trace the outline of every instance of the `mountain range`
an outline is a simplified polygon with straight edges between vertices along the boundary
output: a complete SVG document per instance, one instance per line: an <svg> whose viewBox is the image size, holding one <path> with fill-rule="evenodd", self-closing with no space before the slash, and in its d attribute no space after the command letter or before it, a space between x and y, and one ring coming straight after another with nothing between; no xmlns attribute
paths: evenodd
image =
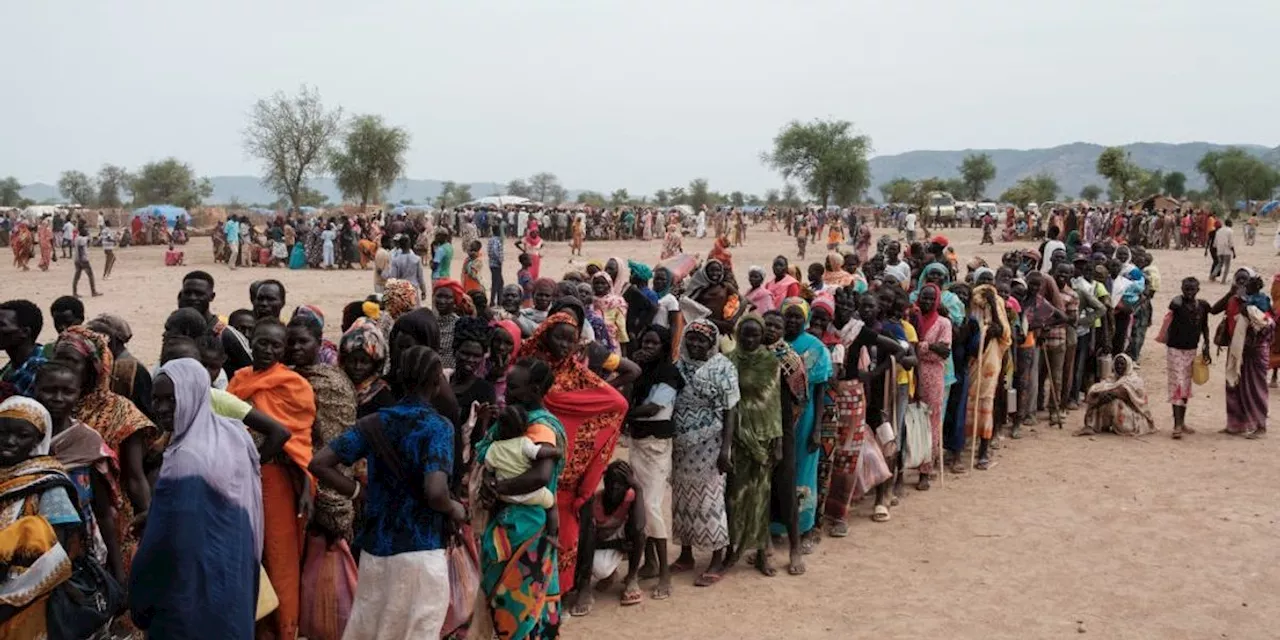
<svg viewBox="0 0 1280 640"><path fill-rule="evenodd" d="M1046 172L1055 177L1065 197L1075 196L1087 185L1106 187L1106 181L1096 174L1095 163L1104 146L1090 143L1078 142L1049 148L1020 150L1010 149L923 150L873 157L869 162L872 176L870 194L878 198L878 186L897 177L916 179L935 177L946 179L960 176L958 168L965 156L972 153L989 153L997 171L996 176L987 186L986 196L994 198L1020 179ZM1225 149L1228 145L1199 142L1173 144L1140 142L1123 146L1136 164L1148 170L1179 171L1186 175L1188 189L1204 189L1204 179L1196 170L1195 165L1206 152ZM208 202L223 204L235 201L248 205L273 203L277 197L265 189L256 176L210 176L214 194ZM388 194L388 202L411 200L420 203L432 202L440 193L444 181L429 179L401 179L395 184ZM55 185L36 183L23 187L22 195L37 202L61 199ZM1280 147L1247 144L1236 145L1274 163L1280 163ZM309 183L311 187L328 196L331 202L341 202L341 195L332 179L322 178ZM472 196L478 198L501 193L502 185L486 182L469 184ZM614 187L597 184L595 190L608 194ZM574 198L578 192L571 190L568 197Z"/></svg>

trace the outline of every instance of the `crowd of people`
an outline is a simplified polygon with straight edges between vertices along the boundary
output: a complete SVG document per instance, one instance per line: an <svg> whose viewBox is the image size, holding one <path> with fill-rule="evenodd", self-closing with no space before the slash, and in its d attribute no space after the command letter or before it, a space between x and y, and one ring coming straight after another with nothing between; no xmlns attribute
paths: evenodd
<svg viewBox="0 0 1280 640"><path fill-rule="evenodd" d="M1194 384L1204 383L1214 355L1223 362L1227 433L1254 439L1267 433L1267 373L1280 367L1274 334L1280 273L1266 293L1262 276L1250 267L1233 268L1228 292L1210 305L1191 276L1161 316L1151 302L1163 283L1151 251L1121 235L1090 233L1089 215L1055 211L1039 248L1006 252L998 264L961 259L946 237L912 233L870 241L870 223L858 216L779 215L791 233L829 236L826 259L800 267L781 254L766 268L734 264L731 215L703 261L684 252L678 221L668 219L659 260L597 259L556 279L541 271L539 219L481 231L474 215L448 221L362 218L280 221L267 226L261 245L246 220L228 219L215 250L228 264L253 264L291 237L307 266L342 268L373 262L374 290L330 314L311 304L292 304L280 278L254 281L244 307L215 314L215 277L199 269L184 275L152 370L127 349L133 335L126 319L106 314L87 320L80 300L62 296L49 310L58 338L40 345L45 313L28 299L0 302L0 344L9 359L0 374L0 554L9 564L0 588L16 592L0 615L0 637L40 637L68 620L121 637L313 638L556 637L565 615L590 615L597 596L616 581L622 606L674 597L673 575L691 572L695 586L711 587L746 565L765 576L805 574L807 557L824 540L849 536L859 499L868 498L872 522L889 523L909 484L926 492L941 474L989 470L1001 441L1040 421L1062 429L1070 412L1083 411L1081 434L1149 435L1156 426L1139 366L1150 329L1164 345L1175 439L1196 433L1185 417ZM521 254L517 283L502 282L503 237L515 234ZM455 231L466 254L457 280L451 262ZM774 560L775 539L786 546L785 561ZM491 272L479 267L485 243ZM68 611L68 602L100 602Z"/></svg>

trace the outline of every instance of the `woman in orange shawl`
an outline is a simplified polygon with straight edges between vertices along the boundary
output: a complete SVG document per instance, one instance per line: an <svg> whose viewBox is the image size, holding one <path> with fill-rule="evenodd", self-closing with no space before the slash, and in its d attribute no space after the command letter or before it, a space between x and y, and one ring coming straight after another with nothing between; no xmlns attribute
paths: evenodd
<svg viewBox="0 0 1280 640"><path fill-rule="evenodd" d="M719 236L710 252L708 254L708 258L716 260L720 262L731 272L733 271L732 255L729 249L730 243L728 238L724 236Z"/></svg>
<svg viewBox="0 0 1280 640"><path fill-rule="evenodd" d="M575 357L575 347L578 343L580 320L571 311L561 311L551 315L522 346L520 356L542 359L551 367L554 380L544 399L545 406L563 425L566 437L565 460L556 495L560 524L559 537L561 548L559 564L562 593L569 593L573 588L577 558L581 508L593 495L612 456L628 406L627 401L619 392L590 370L584 362Z"/></svg>
<svg viewBox="0 0 1280 640"><path fill-rule="evenodd" d="M40 260L38 265L42 271L46 271L50 264L53 254L53 234L51 225L48 219L43 219L40 224L37 231L37 238L40 249Z"/></svg>
<svg viewBox="0 0 1280 640"><path fill-rule="evenodd" d="M29 270L28 263L32 255L33 240L29 225L25 222L20 221L17 225L11 240L11 245L14 256L13 265L25 271Z"/></svg>
<svg viewBox="0 0 1280 640"><path fill-rule="evenodd" d="M281 363L284 354L287 334L284 325L273 319L259 320L252 335L253 365L237 370L226 389L285 426L291 435L280 455L262 461L261 467L264 526L263 566L280 602L274 614L274 636L291 640L297 637L300 611L302 546L306 526L312 507L314 484L307 469L312 457L312 429L317 413L313 389L304 378Z"/></svg>

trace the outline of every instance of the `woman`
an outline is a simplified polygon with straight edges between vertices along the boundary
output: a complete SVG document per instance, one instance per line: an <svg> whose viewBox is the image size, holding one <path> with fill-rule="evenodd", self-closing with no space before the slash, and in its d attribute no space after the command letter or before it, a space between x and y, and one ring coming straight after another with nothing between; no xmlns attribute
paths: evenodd
<svg viewBox="0 0 1280 640"><path fill-rule="evenodd" d="M505 391L507 387L507 377L511 368L515 363L515 355L519 353L522 340L522 336L519 326L512 320L499 320L492 324L494 331L491 339L488 359L485 365L485 379L493 386L499 412L505 405Z"/></svg>
<svg viewBox="0 0 1280 640"><path fill-rule="evenodd" d="M40 224L37 231L37 238L40 248L40 255L39 266L42 271L47 271L54 253L52 229L48 219L43 219ZM28 249L28 256L32 253Z"/></svg>
<svg viewBox="0 0 1280 640"><path fill-rule="evenodd" d="M800 498L798 509L798 530L804 538L802 552L810 554L817 541L816 527L818 466L820 456L820 413L817 407L817 400L825 397L826 385L833 372L829 352L819 339L806 332L809 316L809 304L802 299L790 298L783 302L784 338L805 363L808 388L807 401L799 408L795 434L796 468L795 484ZM782 522L773 524L774 534L782 534L785 529Z"/></svg>
<svg viewBox="0 0 1280 640"><path fill-rule="evenodd" d="M554 445L560 457L537 460L526 474L502 481L487 475L482 491L490 500L489 517L480 540L481 592L484 598L477 608L488 612L497 637L513 639L558 637L561 612L561 590L558 555L557 532L548 527L549 511L535 505L499 502L493 496L521 494L532 487L545 487L556 494L569 445L564 428L558 419L543 406L542 398L556 381L550 369L543 361L528 359L515 364L508 377L506 404L521 406L527 413L526 437L536 444ZM483 458L497 435L494 425L477 445L477 458Z"/></svg>
<svg viewBox="0 0 1280 640"><path fill-rule="evenodd" d="M19 267L22 271L29 271L28 264L31 258L33 251L33 239L29 225L25 222L18 222L10 242L14 258L13 263L15 267ZM43 256L44 256L42 245L42 264L44 264ZM47 263L45 267L47 270Z"/></svg>
<svg viewBox="0 0 1280 640"><path fill-rule="evenodd" d="M942 292L936 284L928 283L920 290L917 300L919 315L916 323L919 339L916 347L919 360L917 375L917 397L929 410L929 421L933 448L927 461L920 465L917 489L923 491L930 489L930 480L936 464L940 462L934 454L939 450L942 439L942 419L945 406L945 371L951 354L952 326L950 319L939 313L939 302Z"/></svg>
<svg viewBox="0 0 1280 640"><path fill-rule="evenodd" d="M542 257L541 254L543 243L542 239L539 234L537 222L531 219L528 224L528 228L523 238L516 241L515 246L521 253L530 255L531 264L529 269L531 277L536 280L540 277L540 270Z"/></svg>
<svg viewBox="0 0 1280 640"><path fill-rule="evenodd" d="M1226 313L1224 320L1228 345L1225 363L1227 423L1224 433L1255 438L1266 433L1269 400L1267 385L1267 373L1269 356L1275 325L1271 317L1272 301L1262 292L1263 282L1253 269L1246 267L1236 270L1234 287L1228 292L1229 300L1214 305L1213 312L1219 312L1224 305Z"/></svg>
<svg viewBox="0 0 1280 640"><path fill-rule="evenodd" d="M1012 343L1012 329L1006 314L1006 304L992 284L981 284L972 290L971 309L978 320L980 340L977 357L974 361L969 372L970 386L966 415L966 430L971 436L980 438L976 468L983 471L989 467L989 447L995 424L993 409L997 389L1000 385L1000 374L1006 353Z"/></svg>
<svg viewBox="0 0 1280 640"><path fill-rule="evenodd" d="M639 347L633 356L641 367L641 372L632 388L631 407L627 417L628 430L631 440L629 459L642 493L645 511L646 561L640 573L642 577L657 577L659 581L651 595L656 600L668 599L671 591L670 570L667 553L667 543L670 536L670 521L664 508L664 501L671 478L673 438L672 410L675 399L685 383L671 358L671 334L666 327L650 326L639 332L637 340Z"/></svg>
<svg viewBox="0 0 1280 640"><path fill-rule="evenodd" d="M824 288L833 289L852 285L854 281L854 275L844 270L844 256L837 252L833 251L828 253L825 266L825 271L822 277Z"/></svg>
<svg viewBox="0 0 1280 640"><path fill-rule="evenodd" d="M681 229L679 224L674 222L667 225L666 231L664 236L663 245L660 255L660 260L665 260L684 252L682 244L683 238Z"/></svg>
<svg viewBox="0 0 1280 640"><path fill-rule="evenodd" d="M600 271L593 276L591 286L594 299L592 306L602 317L608 334L610 349L616 353L622 353L624 346L629 340L626 323L627 303L615 286L612 277L605 271Z"/></svg>
<svg viewBox="0 0 1280 640"><path fill-rule="evenodd" d="M709 312L708 319L716 325L718 332L728 333L732 330L738 314L741 310L740 298L724 264L714 259L708 259L701 268L691 276L685 290L685 297L705 307Z"/></svg>
<svg viewBox="0 0 1280 640"><path fill-rule="evenodd" d="M381 328L371 319L363 317L357 319L340 339L339 364L353 386L356 400L356 417L361 418L394 403L395 399L388 384L381 375L387 361L388 345Z"/></svg>
<svg viewBox="0 0 1280 640"><path fill-rule="evenodd" d="M869 257L869 253L872 237L872 233L868 224L860 224L858 228L855 250L860 263L866 263ZM984 241L989 232L984 231Z"/></svg>
<svg viewBox="0 0 1280 640"><path fill-rule="evenodd" d="M288 268L294 270L306 268L308 263L305 242L294 241L290 243ZM286 241L289 242L289 237L293 235L293 226L286 226Z"/></svg>
<svg viewBox="0 0 1280 640"><path fill-rule="evenodd" d="M420 307L419 291L410 281L392 278L387 280L384 285L382 313L379 318L379 323L385 335L389 336L392 325L403 315Z"/></svg>
<svg viewBox="0 0 1280 640"><path fill-rule="evenodd" d="M282 362L286 351L288 334L285 326L271 319L259 319L252 337L252 365L238 370L228 384L227 391L250 404L284 426L292 435L276 459L263 460L261 467L265 546L262 556L262 563L279 599L279 607L264 624L282 638L293 638L297 635L300 610L302 544L306 523L313 507L314 487L307 469L312 457L312 432L316 417L315 395L309 383L299 374L287 368Z"/></svg>
<svg viewBox="0 0 1280 640"><path fill-rule="evenodd" d="M443 380L441 361L431 349L417 345L404 351L400 384L407 393L397 404L365 417L318 453L309 468L319 481L352 501L361 494L361 486L338 469L340 465L352 466L362 459L368 461L369 479L359 543L362 551L357 589L344 636L347 640L439 638L449 606L449 573L445 547L450 529L466 519L463 505L450 498L448 486L453 464L453 426L431 406L431 396Z"/></svg>
<svg viewBox="0 0 1280 640"><path fill-rule="evenodd" d="M460 316L473 314L473 304L458 281L450 279L440 279L433 283L433 300L438 321L440 340L438 353L446 369L452 370L456 364L454 352L454 326Z"/></svg>
<svg viewBox="0 0 1280 640"><path fill-rule="evenodd" d="M134 561L135 570L129 592L132 620L151 637L253 638L263 540L263 497L258 453L243 423L215 415L211 409L209 376L199 361L184 357L164 363L154 382L152 401L159 427L170 434L145 530Z"/></svg>
<svg viewBox="0 0 1280 640"><path fill-rule="evenodd" d="M48 412L36 400L14 395L0 404L0 439L5 445L0 451L0 561L6 569L0 576L0 594L5 610L0 623L0 638L45 638L48 631L48 605L52 591L72 576L72 563L68 553L77 546L70 543L80 530L81 520L75 505L73 485L61 466L50 454L51 422Z"/></svg>
<svg viewBox="0 0 1280 640"><path fill-rule="evenodd" d="M71 326L61 334L55 346L53 360L64 364L80 376L82 390L89 390L81 395L74 417L100 433L107 446L117 453L120 463L117 477L111 478L122 490L126 498L118 504L116 528L124 571L128 572L138 540L133 524L135 515L145 513L149 509L150 495L145 463L158 435L153 423L127 399L110 390L111 374L114 361L105 337L82 326Z"/></svg>
<svg viewBox="0 0 1280 640"><path fill-rule="evenodd" d="M319 363L318 354L322 338L322 326L312 316L294 316L287 328L287 341L284 361L306 380L311 387L315 401L316 416L311 431L312 453L318 452L328 442L339 436L357 420L357 401L353 384L338 366ZM350 541L353 535L354 508L351 501L327 488L319 488L314 505L314 516L309 524L311 529L331 541L339 539Z"/></svg>
<svg viewBox="0 0 1280 640"><path fill-rule="evenodd" d="M766 286L773 299L773 309L779 309L786 298L799 296L801 292L801 286L799 280L790 273L787 257L779 255L774 259L772 266L773 278Z"/></svg>
<svg viewBox="0 0 1280 640"><path fill-rule="evenodd" d="M549 278L540 278L532 283L531 307L521 309L519 318L515 321L521 327L522 335L526 338L532 336L535 331L546 319L550 307L555 298L557 283Z"/></svg>
<svg viewBox="0 0 1280 640"><path fill-rule="evenodd" d="M749 312L739 321L735 349L728 358L737 371L741 401L737 410L738 422L733 431L729 502L730 555L725 564L732 566L744 552L756 550L755 567L766 576L773 576L776 572L770 559L771 549L769 530L770 518L770 480L773 467L781 459L782 417L784 398L779 362L770 350L762 346L765 331L763 317Z"/></svg>
<svg viewBox="0 0 1280 640"><path fill-rule="evenodd" d="M720 262L728 271L732 272L733 268L732 259L732 255L729 249L730 244L727 237L722 235L717 237L713 247L708 254L708 260L714 260Z"/></svg>
<svg viewBox="0 0 1280 640"><path fill-rule="evenodd" d="M559 567L562 589L567 593L574 589L573 578L576 567L580 508L594 493L613 454L627 407L625 397L587 367L576 355L581 326L579 318L571 311L559 311L552 314L521 347L521 358L539 358L549 364L554 380L544 399L546 408L563 424L566 438L566 461L556 493L560 524L559 537L561 548Z"/></svg>
<svg viewBox="0 0 1280 640"><path fill-rule="evenodd" d="M1136 365L1128 355L1122 353L1114 356L1112 378L1094 384L1086 394L1086 412L1083 426L1075 435L1090 435L1110 432L1115 434L1136 436L1151 433L1156 430L1149 408L1144 382L1138 373Z"/></svg>
<svg viewBox="0 0 1280 640"><path fill-rule="evenodd" d="M338 236L331 223L320 233L322 245L322 267L325 269L332 269L335 265L335 242Z"/></svg>
<svg viewBox="0 0 1280 640"><path fill-rule="evenodd" d="M473 458L468 453L485 434L488 428L493 406L497 400L494 387L482 374L491 344L493 332L487 321L473 317L462 317L456 322L454 337L456 367L449 377L449 382L460 409L458 428L458 446L455 451L455 463L454 486L460 486L462 477L466 477L469 463Z"/></svg>
<svg viewBox="0 0 1280 640"><path fill-rule="evenodd" d="M1172 407L1174 422L1172 438L1179 439L1185 434L1194 434L1195 430L1186 425L1187 404L1191 398L1193 389L1192 370L1198 353L1208 365L1211 341L1208 323L1210 312L1209 303L1196 298L1200 289L1198 279L1192 276L1182 279L1181 294L1173 299L1169 305L1165 340L1168 397Z"/></svg>
<svg viewBox="0 0 1280 640"><path fill-rule="evenodd" d="M571 249L571 255L582 256L582 248L585 236L582 218L575 215L572 224Z"/></svg>
<svg viewBox="0 0 1280 640"><path fill-rule="evenodd" d="M317 362L326 365L336 365L338 360L338 350L335 344L323 336L323 329L325 322L324 314L316 305L303 305L296 308L290 318L291 322L296 319L300 319L309 324L313 324L320 327L321 334L317 357Z"/></svg>
<svg viewBox="0 0 1280 640"><path fill-rule="evenodd" d="M730 455L737 407L740 396L737 372L732 362L718 352L719 334L715 324L705 319L691 322L686 327L677 367L685 384L675 401L672 418L674 434L672 485L672 509L675 537L682 541L682 551L672 567L673 573L695 569L694 547L715 550L707 568L694 583L698 586L710 586L720 582L725 572L725 554L729 541L725 496L725 474L731 471Z"/></svg>

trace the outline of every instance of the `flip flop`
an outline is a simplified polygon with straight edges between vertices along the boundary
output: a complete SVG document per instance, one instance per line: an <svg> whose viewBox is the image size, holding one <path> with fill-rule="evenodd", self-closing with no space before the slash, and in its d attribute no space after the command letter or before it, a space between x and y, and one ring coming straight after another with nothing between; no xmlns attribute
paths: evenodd
<svg viewBox="0 0 1280 640"><path fill-rule="evenodd" d="M628 592L624 591L621 596L620 601L621 606L631 606L639 604L643 602L644 596L643 592L638 589Z"/></svg>
<svg viewBox="0 0 1280 640"><path fill-rule="evenodd" d="M694 563L683 563L678 560L671 564L668 571L672 574L687 572L692 570L696 567Z"/></svg>
<svg viewBox="0 0 1280 640"><path fill-rule="evenodd" d="M694 583L695 586L702 587L709 587L715 585L724 578L723 573L712 573L710 570L702 574Z"/></svg>
<svg viewBox="0 0 1280 640"><path fill-rule="evenodd" d="M888 522L890 519L891 515L888 507L884 505L875 505L874 512L872 518L873 522L881 523Z"/></svg>

